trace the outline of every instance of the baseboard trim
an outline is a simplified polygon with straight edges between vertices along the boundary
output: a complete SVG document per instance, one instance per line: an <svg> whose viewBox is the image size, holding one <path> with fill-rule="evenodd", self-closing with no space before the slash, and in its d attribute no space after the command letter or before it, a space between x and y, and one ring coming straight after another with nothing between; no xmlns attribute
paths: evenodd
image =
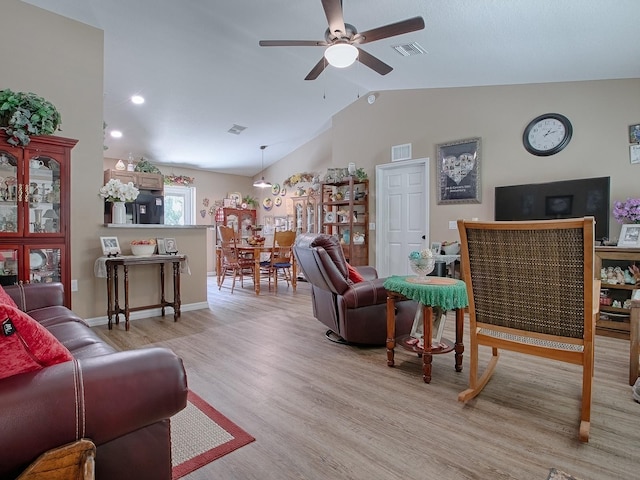
<svg viewBox="0 0 640 480"><path fill-rule="evenodd" d="M130 317L130 321L153 317L161 315L161 308L154 308L156 309L140 310L142 311L131 312ZM181 312L205 309L209 308L208 302L197 302L199 303L185 304L181 305ZM107 325L108 323L108 316L102 316L84 320L92 327L94 326ZM165 316L173 316L174 311L172 307L165 307Z"/></svg>

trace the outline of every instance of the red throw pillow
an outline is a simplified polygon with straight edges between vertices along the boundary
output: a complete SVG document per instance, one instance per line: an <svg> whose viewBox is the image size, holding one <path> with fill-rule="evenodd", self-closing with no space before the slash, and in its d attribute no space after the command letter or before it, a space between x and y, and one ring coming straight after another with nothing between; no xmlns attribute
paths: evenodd
<svg viewBox="0 0 640 480"><path fill-rule="evenodd" d="M5 304L0 306L0 323L2 327L0 334L0 379L27 372L40 369L44 367L72 360L72 356L68 349L63 345L47 330L35 320L25 313L18 309Z"/></svg>
<svg viewBox="0 0 640 480"><path fill-rule="evenodd" d="M12 297L6 292L2 286L0 286L0 304L6 304L16 308L18 308Z"/></svg>
<svg viewBox="0 0 640 480"><path fill-rule="evenodd" d="M358 283L364 281L365 281L364 277L352 266L348 263L347 262L348 272L348 276L350 280L354 283Z"/></svg>

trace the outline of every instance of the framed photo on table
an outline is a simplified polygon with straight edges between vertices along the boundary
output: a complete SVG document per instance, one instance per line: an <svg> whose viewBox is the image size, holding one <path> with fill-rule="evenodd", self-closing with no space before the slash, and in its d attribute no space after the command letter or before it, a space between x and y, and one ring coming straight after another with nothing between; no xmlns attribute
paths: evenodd
<svg viewBox="0 0 640 480"><path fill-rule="evenodd" d="M165 253L169 254L178 252L177 242L176 242L175 238L166 238L164 239L165 249Z"/></svg>
<svg viewBox="0 0 640 480"><path fill-rule="evenodd" d="M157 238L156 241L158 250L158 254L160 254L162 255L167 253L165 243L165 239L163 238Z"/></svg>
<svg viewBox="0 0 640 480"><path fill-rule="evenodd" d="M617 245L619 247L636 247L640 246L640 224L623 224L622 227Z"/></svg>
<svg viewBox="0 0 640 480"><path fill-rule="evenodd" d="M119 244L117 237L100 237L101 244L102 250L104 256L112 256L120 254L121 252Z"/></svg>
<svg viewBox="0 0 640 480"><path fill-rule="evenodd" d="M448 204L481 203L480 169L481 147L481 139L477 137L437 145L438 204Z"/></svg>

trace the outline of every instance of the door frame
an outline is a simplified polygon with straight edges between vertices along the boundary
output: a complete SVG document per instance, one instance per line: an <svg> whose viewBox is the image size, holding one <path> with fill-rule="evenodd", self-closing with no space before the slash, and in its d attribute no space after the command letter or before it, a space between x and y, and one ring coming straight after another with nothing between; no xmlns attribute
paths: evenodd
<svg viewBox="0 0 640 480"><path fill-rule="evenodd" d="M424 238L425 245L429 243L430 235L429 223L430 215L430 198L431 194L430 187L430 157L393 162L385 164L376 165L375 169L376 179L376 236L375 247L376 259L375 264L377 271L382 271L381 255L383 243L388 238L380 227L387 224L380 221L389 217L382 211L383 207L384 192L382 190L383 182L381 181L383 173L399 168L403 168L409 165L423 164L424 170L425 200L424 205Z"/></svg>

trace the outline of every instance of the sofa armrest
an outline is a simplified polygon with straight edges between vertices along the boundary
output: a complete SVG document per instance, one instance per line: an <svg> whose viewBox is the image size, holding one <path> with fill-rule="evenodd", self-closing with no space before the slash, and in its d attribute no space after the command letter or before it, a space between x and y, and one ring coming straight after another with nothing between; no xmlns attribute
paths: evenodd
<svg viewBox="0 0 640 480"><path fill-rule="evenodd" d="M354 284L343 293L343 300L346 308L352 309L385 303L387 299L387 292L383 285L386 279L377 278L373 280L367 280Z"/></svg>
<svg viewBox="0 0 640 480"><path fill-rule="evenodd" d="M3 407L3 413L0 417L0 450L4 459L11 462L0 462L0 476L30 462L43 452L74 441L81 437L89 438L98 446L124 435L172 416L186 406L187 392L186 374L181 359L167 348L145 348L78 360L79 369L74 368L75 361L66 362L35 371L0 380L0 403Z"/></svg>
<svg viewBox="0 0 640 480"><path fill-rule="evenodd" d="M14 285L3 287L6 292L10 295L20 309L26 312L37 309L52 306L64 305L64 287L62 283L56 282L51 283L39 283L18 285Z"/></svg>
<svg viewBox="0 0 640 480"><path fill-rule="evenodd" d="M379 277L376 269L372 266L355 266L354 268L360 273L365 280L373 280Z"/></svg>

